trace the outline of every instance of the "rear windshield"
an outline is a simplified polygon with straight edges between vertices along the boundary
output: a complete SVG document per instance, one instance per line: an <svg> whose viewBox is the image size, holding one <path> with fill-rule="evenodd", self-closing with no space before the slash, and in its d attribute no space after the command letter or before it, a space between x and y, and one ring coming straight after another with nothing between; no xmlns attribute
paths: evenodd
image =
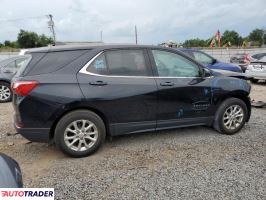
<svg viewBox="0 0 266 200"><path fill-rule="evenodd" d="M72 50L70 51L51 52L45 53L32 53L32 58L27 67L23 71L23 75L36 75L49 73L54 72L62 68L76 59L88 51L89 50Z"/></svg>

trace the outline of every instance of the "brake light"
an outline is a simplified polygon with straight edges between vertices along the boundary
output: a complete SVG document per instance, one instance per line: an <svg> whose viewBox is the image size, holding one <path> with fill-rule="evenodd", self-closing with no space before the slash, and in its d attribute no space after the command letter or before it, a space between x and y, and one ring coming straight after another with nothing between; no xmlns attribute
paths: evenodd
<svg viewBox="0 0 266 200"><path fill-rule="evenodd" d="M26 96L37 86L38 86L39 83L36 81L15 81L12 86L12 88L14 92L15 93L21 96Z"/></svg>

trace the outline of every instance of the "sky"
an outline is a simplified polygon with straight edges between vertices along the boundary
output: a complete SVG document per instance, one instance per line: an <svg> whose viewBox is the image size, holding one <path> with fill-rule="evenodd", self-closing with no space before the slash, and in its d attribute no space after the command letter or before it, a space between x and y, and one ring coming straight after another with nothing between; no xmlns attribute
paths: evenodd
<svg viewBox="0 0 266 200"><path fill-rule="evenodd" d="M138 32L138 40L140 44L156 44L171 40L178 42L182 42L187 39L196 38L207 39L214 35L218 29L222 32L226 30L234 30L243 36L247 36L249 32L256 28L266 28L266 0L44 0L0 0L0 42L7 40L15 40L20 29L37 32L39 34L44 34L52 36L47 24L49 18L45 15L52 14L54 19L55 24L56 40L61 41L99 41L101 30L103 34L103 41L107 43L135 43L134 28L136 24Z"/></svg>

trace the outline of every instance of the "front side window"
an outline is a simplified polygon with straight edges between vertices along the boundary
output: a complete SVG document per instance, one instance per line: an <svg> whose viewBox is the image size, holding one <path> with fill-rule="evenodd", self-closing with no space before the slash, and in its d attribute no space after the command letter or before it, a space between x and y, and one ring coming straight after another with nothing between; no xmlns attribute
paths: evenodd
<svg viewBox="0 0 266 200"><path fill-rule="evenodd" d="M194 59L200 63L205 64L213 64L214 60L214 59L201 52L197 52L195 51L193 52L194 58Z"/></svg>
<svg viewBox="0 0 266 200"><path fill-rule="evenodd" d="M199 70L198 66L189 60L180 55L166 51L154 50L152 51L156 66L158 73L159 77L198 77L199 75Z"/></svg>
<svg viewBox="0 0 266 200"><path fill-rule="evenodd" d="M95 59L91 64L87 70L89 72L102 75L127 76L148 76L148 71L147 66L145 62L145 58L142 50L110 50L104 52Z"/></svg>

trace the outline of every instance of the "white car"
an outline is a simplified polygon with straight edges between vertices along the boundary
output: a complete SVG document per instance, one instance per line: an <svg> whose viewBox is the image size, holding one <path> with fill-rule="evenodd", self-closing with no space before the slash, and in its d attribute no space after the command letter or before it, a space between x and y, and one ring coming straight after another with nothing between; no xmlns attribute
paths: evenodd
<svg viewBox="0 0 266 200"><path fill-rule="evenodd" d="M251 78L249 79L254 83L258 82L260 80L266 80L266 53L265 56L260 57L260 59L255 60L250 63L247 68L245 72L246 76Z"/></svg>

